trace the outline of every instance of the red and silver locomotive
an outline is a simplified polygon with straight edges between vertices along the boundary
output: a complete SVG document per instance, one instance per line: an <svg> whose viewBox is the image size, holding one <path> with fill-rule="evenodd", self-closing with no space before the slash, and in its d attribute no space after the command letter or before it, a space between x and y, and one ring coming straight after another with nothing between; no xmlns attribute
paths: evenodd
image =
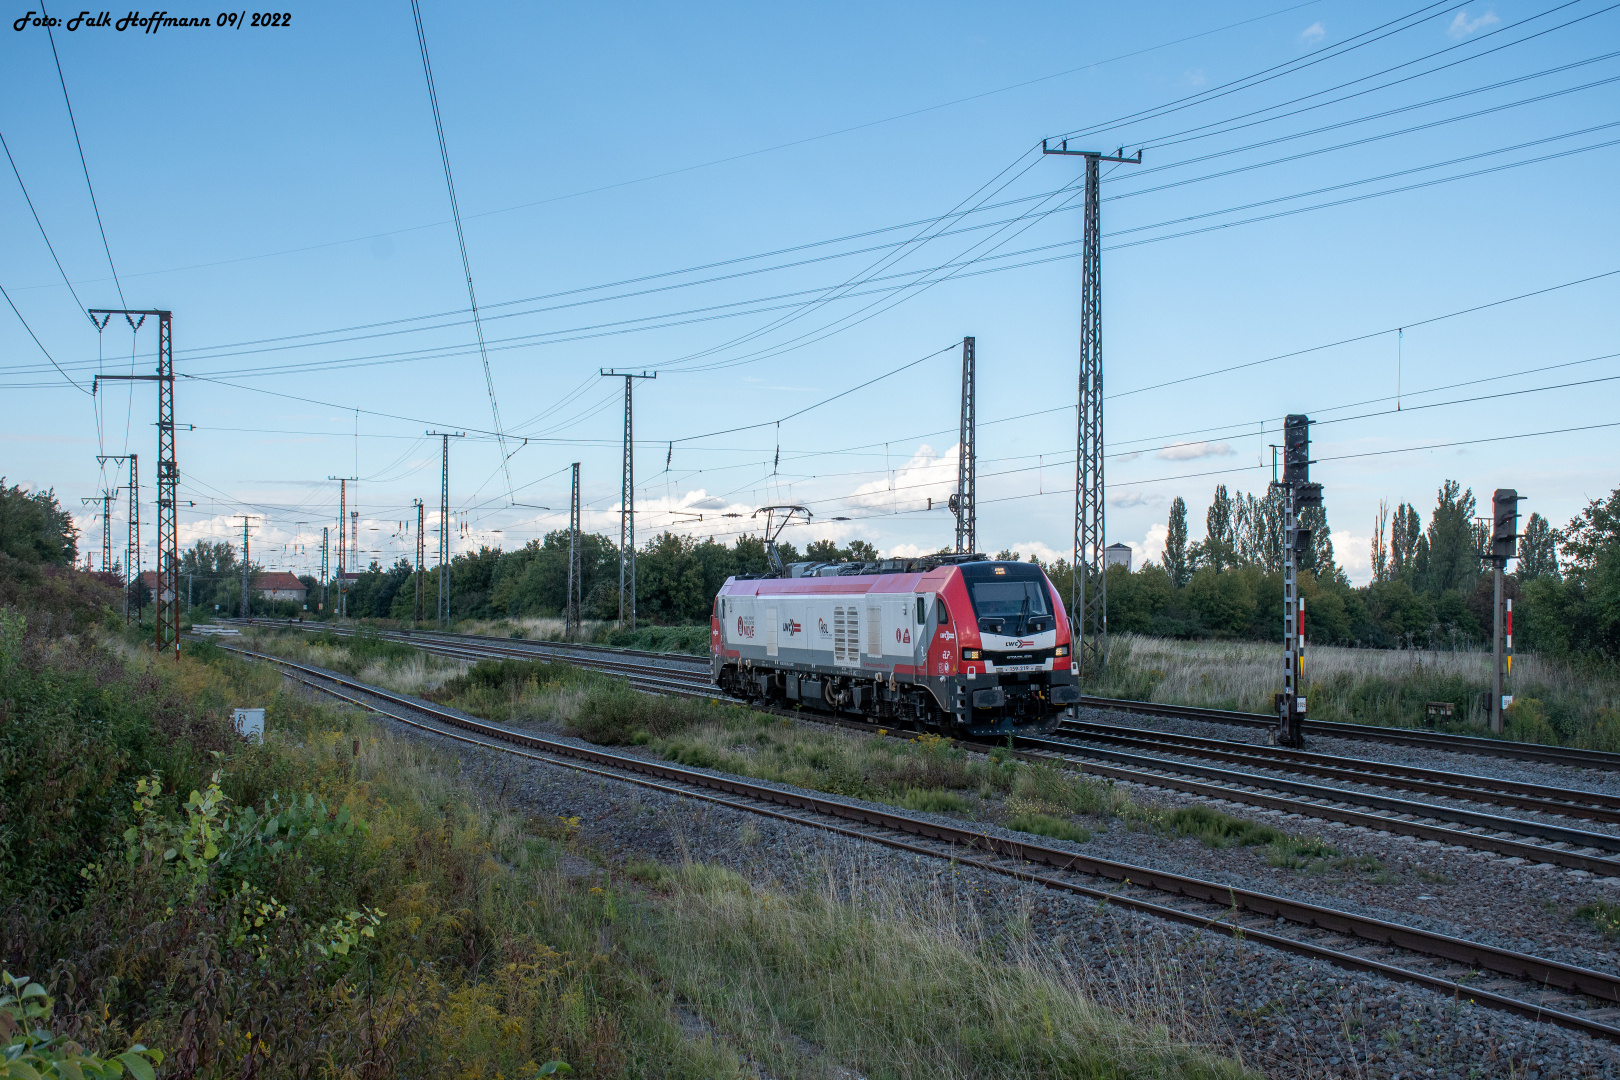
<svg viewBox="0 0 1620 1080"><path fill-rule="evenodd" d="M1070 630L1063 604L1041 568L1031 563L993 561L976 554L854 564L791 563L780 576L729 578L716 597L711 622L711 666L715 683L732 695L976 735L1015 732L1051 732L1081 695L1072 667Z"/></svg>

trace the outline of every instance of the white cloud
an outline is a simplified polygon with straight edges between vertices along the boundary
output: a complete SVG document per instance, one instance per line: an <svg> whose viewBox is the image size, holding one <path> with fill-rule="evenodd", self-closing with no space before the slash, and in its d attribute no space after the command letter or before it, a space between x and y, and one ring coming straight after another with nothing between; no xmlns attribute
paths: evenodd
<svg viewBox="0 0 1620 1080"><path fill-rule="evenodd" d="M934 549L926 550L919 545L907 543L894 546L883 551L883 556L891 558L915 558L927 554L931 554Z"/></svg>
<svg viewBox="0 0 1620 1080"><path fill-rule="evenodd" d="M1009 545L1007 550L1019 553L1021 559L1026 562L1033 553L1041 562L1048 565L1061 558L1067 561L1072 553L1068 551L1059 552L1051 548L1046 544L1036 540L1029 540Z"/></svg>
<svg viewBox="0 0 1620 1080"><path fill-rule="evenodd" d="M1164 500L1163 495L1151 494L1145 494L1137 491L1111 492L1107 498L1108 505L1120 508L1128 508L1161 504Z"/></svg>
<svg viewBox="0 0 1620 1080"><path fill-rule="evenodd" d="M693 500L685 504L695 510L720 510L726 507L725 501L719 497L706 497Z"/></svg>
<svg viewBox="0 0 1620 1080"><path fill-rule="evenodd" d="M1206 75L1203 69L1190 69L1183 74L1183 81L1188 85L1194 87L1200 87L1206 85L1207 81Z"/></svg>
<svg viewBox="0 0 1620 1080"><path fill-rule="evenodd" d="M1307 28L1300 35L1300 40L1307 44L1314 44L1322 40L1326 36L1326 31L1322 22L1318 21Z"/></svg>
<svg viewBox="0 0 1620 1080"><path fill-rule="evenodd" d="M1178 443L1159 451L1156 455L1159 459L1175 461L1190 460L1208 457L1232 455L1234 452L1227 443L1213 443L1206 441Z"/></svg>
<svg viewBox="0 0 1620 1080"><path fill-rule="evenodd" d="M1143 541L1137 542L1128 540L1122 541L1133 550L1133 569L1139 569L1148 561L1162 559L1167 533L1167 524L1160 523L1150 526Z"/></svg>
<svg viewBox="0 0 1620 1080"><path fill-rule="evenodd" d="M1489 10L1484 14L1474 19L1469 19L1465 10L1459 10L1446 32L1448 37L1459 40L1473 34L1481 28L1499 23L1499 19L1493 11Z"/></svg>
<svg viewBox="0 0 1620 1080"><path fill-rule="evenodd" d="M1333 542L1335 558L1352 582L1359 584L1364 583L1371 578L1371 538L1334 530L1331 538Z"/></svg>
<svg viewBox="0 0 1620 1080"><path fill-rule="evenodd" d="M943 507L955 488L959 447L954 445L941 455L924 443L905 464L892 471L892 477L886 477L862 485L843 502L848 511L896 513L929 509L931 498L934 510Z"/></svg>

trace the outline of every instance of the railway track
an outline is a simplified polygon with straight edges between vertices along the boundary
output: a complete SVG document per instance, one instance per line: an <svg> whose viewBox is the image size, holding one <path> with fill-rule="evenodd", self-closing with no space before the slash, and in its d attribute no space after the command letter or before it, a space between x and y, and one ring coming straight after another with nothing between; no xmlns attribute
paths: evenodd
<svg viewBox="0 0 1620 1080"><path fill-rule="evenodd" d="M1531 863L1545 863L1606 877L1620 876L1620 837L1544 822L1288 779L1280 776L1201 765L1156 756L1105 749L1062 737L1019 737L1017 745L1083 768L1092 775L1196 795L1202 798L1312 817L1447 845L1481 850Z"/></svg>
<svg viewBox="0 0 1620 1080"><path fill-rule="evenodd" d="M1058 737L1019 739L1021 746L1096 775L1223 802L1319 819L1440 844L1485 851L1504 858L1548 864L1605 877L1620 877L1620 836L1580 829L1556 822L1505 815L1276 776L1278 770L1366 786L1412 790L1487 806L1510 807L1546 815L1620 823L1620 798L1572 789L1555 789L1298 751L1070 721ZM634 688L675 696L716 697L705 663L699 658L562 643L449 634L384 632L382 636L442 655L474 661L491 657L564 661L623 675ZM1242 767L1231 769L1177 760L1189 756ZM1098 741L1124 749L1096 747Z"/></svg>
<svg viewBox="0 0 1620 1080"><path fill-rule="evenodd" d="M466 743L808 826L1075 894L1136 912L1237 937L1253 943L1422 986L1440 993L1620 1042L1620 976L1310 903L940 823L917 816L800 791L786 790L620 753L542 738L480 721L334 673L233 646L223 649L277 665L298 682L420 730Z"/></svg>
<svg viewBox="0 0 1620 1080"><path fill-rule="evenodd" d="M1541 745L1404 728L1307 720L1304 726L1305 734L1361 741L1368 741L1609 771L1620 771L1620 753ZM1277 722L1274 716L1237 711L1087 696L1080 701L1085 707L1254 728L1274 728Z"/></svg>

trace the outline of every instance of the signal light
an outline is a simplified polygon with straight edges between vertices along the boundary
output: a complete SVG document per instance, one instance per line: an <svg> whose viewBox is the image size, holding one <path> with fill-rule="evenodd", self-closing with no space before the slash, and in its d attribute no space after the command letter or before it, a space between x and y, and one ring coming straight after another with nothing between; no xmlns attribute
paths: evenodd
<svg viewBox="0 0 1620 1080"><path fill-rule="evenodd" d="M1290 414L1285 417L1283 480L1289 484L1303 484L1309 481L1309 418L1301 414Z"/></svg>
<svg viewBox="0 0 1620 1080"><path fill-rule="evenodd" d="M1518 538L1518 517L1517 502L1521 500L1514 489L1497 489L1493 495L1493 515L1490 541L1492 559L1500 563L1516 557L1516 542Z"/></svg>

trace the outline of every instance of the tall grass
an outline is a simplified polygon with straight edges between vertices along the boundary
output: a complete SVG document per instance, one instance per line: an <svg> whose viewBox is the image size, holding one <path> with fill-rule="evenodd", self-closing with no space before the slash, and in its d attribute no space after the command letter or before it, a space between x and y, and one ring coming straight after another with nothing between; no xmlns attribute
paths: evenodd
<svg viewBox="0 0 1620 1080"><path fill-rule="evenodd" d="M756 1060L768 1075L829 1075L838 1064L878 1077L1234 1077L1246 1075L1236 1064L1198 1049L1184 1013L1164 1007L1174 996L1131 1001L1134 1023L1126 1023L1089 994L1086 977L1056 950L1023 933L1012 939L962 911L956 900L937 888L916 888L886 878L854 879L832 873L813 891L790 897L754 889L743 878L719 868L687 866L668 876L672 891L661 904L659 937L634 955L726 1038L753 1032L763 1053Z"/></svg>
<svg viewBox="0 0 1620 1080"><path fill-rule="evenodd" d="M1317 720L1400 726L1422 726L1429 702L1448 702L1454 707L1451 727L1461 731L1485 723L1481 697L1490 689L1491 654L1479 651L1376 650L1309 646L1306 655L1308 714ZM1103 696L1272 713L1274 695L1281 687L1281 652L1276 644L1244 642L1191 642L1124 634L1110 640L1109 665L1090 692ZM1528 653L1515 656L1510 688L1517 700L1536 703L1509 718L1509 738L1620 750L1620 669L1555 660Z"/></svg>

